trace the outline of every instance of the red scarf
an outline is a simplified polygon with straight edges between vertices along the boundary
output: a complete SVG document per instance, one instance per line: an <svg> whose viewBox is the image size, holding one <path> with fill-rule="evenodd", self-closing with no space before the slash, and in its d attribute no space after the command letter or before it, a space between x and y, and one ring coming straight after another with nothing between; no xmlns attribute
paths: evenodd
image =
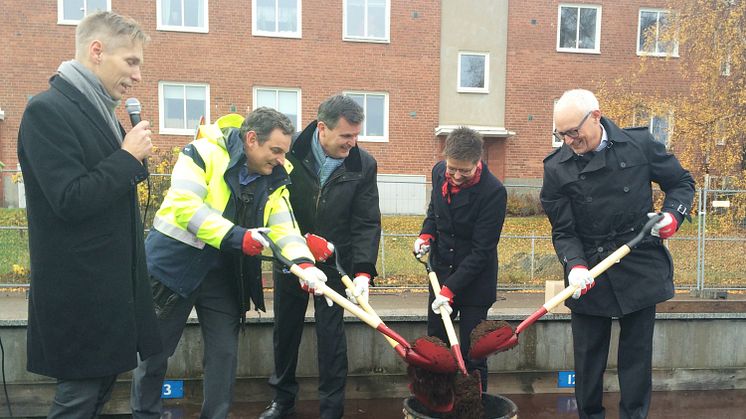
<svg viewBox="0 0 746 419"><path fill-rule="evenodd" d="M464 183L460 185L454 184L451 176L446 169L445 176L446 180L442 186L442 195L446 200L449 205L451 202L451 196L457 194L460 190L469 188L477 184L480 180L482 169L482 163L483 162L479 161L476 167L475 173L471 179Z"/></svg>

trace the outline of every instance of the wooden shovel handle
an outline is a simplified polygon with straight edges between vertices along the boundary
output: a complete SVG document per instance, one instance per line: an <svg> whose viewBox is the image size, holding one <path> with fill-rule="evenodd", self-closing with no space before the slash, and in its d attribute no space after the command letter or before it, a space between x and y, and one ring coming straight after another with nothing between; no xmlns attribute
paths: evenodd
<svg viewBox="0 0 746 419"><path fill-rule="evenodd" d="M360 306L366 312L382 323L381 319L370 305L367 299L359 298L358 296L357 300ZM354 285L352 281L347 274L342 274L341 279L346 288L352 292L354 292ZM398 344L396 341L385 335L384 336L391 346L395 348Z"/></svg>

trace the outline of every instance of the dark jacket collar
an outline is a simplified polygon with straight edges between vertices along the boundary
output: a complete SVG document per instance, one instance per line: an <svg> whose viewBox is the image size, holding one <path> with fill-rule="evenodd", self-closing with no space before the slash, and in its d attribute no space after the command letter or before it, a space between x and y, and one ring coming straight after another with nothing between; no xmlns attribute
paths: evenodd
<svg viewBox="0 0 746 419"><path fill-rule="evenodd" d="M55 73L50 79L50 86L58 91L69 100L79 107L81 111L90 122L98 128L101 133L111 145L117 148L121 147L117 139L111 129L106 123L103 117L93 117L100 115L100 111L77 89L71 84ZM125 132L120 123L119 126L124 138Z"/></svg>
<svg viewBox="0 0 746 419"><path fill-rule="evenodd" d="M306 163L313 161L313 154L311 149L311 145L313 140L313 134L317 127L318 121L314 120L301 132L296 134L293 139L290 153L299 161ZM344 159L343 166L347 172L362 172L362 166L361 157L359 148L357 145L350 150L349 155Z"/></svg>

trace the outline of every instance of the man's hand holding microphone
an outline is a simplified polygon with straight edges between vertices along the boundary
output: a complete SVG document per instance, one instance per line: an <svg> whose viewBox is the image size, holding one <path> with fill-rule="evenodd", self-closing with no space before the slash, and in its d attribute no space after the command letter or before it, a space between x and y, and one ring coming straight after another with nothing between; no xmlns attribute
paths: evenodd
<svg viewBox="0 0 746 419"><path fill-rule="evenodd" d="M125 106L130 118L133 127L126 135L123 140L121 147L132 155L138 160L141 161L147 170L147 158L152 154L153 146L151 139L152 134L149 121L141 120L141 105L137 98L130 98L125 102Z"/></svg>

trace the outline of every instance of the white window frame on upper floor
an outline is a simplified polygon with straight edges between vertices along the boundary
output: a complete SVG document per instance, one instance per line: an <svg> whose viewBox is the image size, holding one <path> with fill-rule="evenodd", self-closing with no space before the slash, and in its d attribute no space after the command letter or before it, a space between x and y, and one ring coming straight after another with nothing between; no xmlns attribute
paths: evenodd
<svg viewBox="0 0 746 419"><path fill-rule="evenodd" d="M387 92L373 91L343 91L344 95L364 95L364 103L363 108L365 116L362 129L358 139L359 141L368 142L389 142L389 95ZM367 109L367 98L372 95L383 96L384 98L383 121L383 135L379 136L373 136L367 135L367 124L369 119Z"/></svg>
<svg viewBox="0 0 746 419"><path fill-rule="evenodd" d="M391 2L391 0L385 0L385 18L384 29L385 33L383 37L377 37L369 35L368 30L368 12L369 14L368 0L361 0L365 3L364 22L364 27L363 29L364 35L360 36L349 35L347 31L348 23L348 5L350 0L343 0L343 40L347 41L360 42L385 43L390 43Z"/></svg>
<svg viewBox="0 0 746 419"><path fill-rule="evenodd" d="M462 93L489 93L490 63L490 52L458 51L457 62L457 92ZM466 55L484 56L484 87L461 87L462 61L462 57Z"/></svg>
<svg viewBox="0 0 746 419"><path fill-rule="evenodd" d="M196 33L209 33L209 0L197 0L201 2L204 12L204 19L203 26L168 25L163 23L162 5L164 0L156 0L156 30L163 31L189 32ZM184 0L175 0L177 1L181 1L182 5L181 9L182 13L181 17L183 23L184 17L184 6L183 4Z"/></svg>
<svg viewBox="0 0 746 419"><path fill-rule="evenodd" d="M260 106L257 104L258 94L259 90L268 91L273 91L275 94L275 104L272 108L280 112L284 112L280 109L278 107L279 92L292 92L297 94L296 103L297 114L295 121L291 121L295 127L296 131L301 131L303 127L300 126L302 118L302 92L300 88L275 87L265 86L254 86L252 90L252 109L255 109Z"/></svg>
<svg viewBox="0 0 746 419"><path fill-rule="evenodd" d="M279 0L274 0L275 4L275 31L259 30L257 20L257 0L251 0L252 14L252 35L255 36L276 37L285 38L302 38L302 0L295 0L297 8L296 24L297 30L293 32L280 32L277 28L279 24L278 14L279 12Z"/></svg>
<svg viewBox="0 0 746 419"><path fill-rule="evenodd" d="M637 32L636 43L636 52L638 56L669 57L679 57L679 43L677 38L674 42L674 47L672 52L670 53L664 51L660 52L658 47L660 39L660 18L661 14L672 14L673 12L667 9L649 8L640 8L638 12ZM643 12L657 13L656 24L656 34L655 41L656 43L655 52L650 52L642 50L640 44L642 33L641 22Z"/></svg>
<svg viewBox="0 0 746 419"><path fill-rule="evenodd" d="M556 109L556 105L559 99L560 98L556 98L553 100L552 117L552 133L551 137L552 145L553 148L557 148L561 147L564 143L564 141L558 141L554 135L555 134L553 134L556 129L556 125L554 115L554 110Z"/></svg>
<svg viewBox="0 0 746 419"><path fill-rule="evenodd" d="M57 0L57 12L58 19L57 23L61 25L76 25L83 19L65 19L64 14L64 4L66 0ZM83 15L84 17L88 15L87 6L87 0L83 0ZM106 0L107 6L107 11L111 11L111 0Z"/></svg>
<svg viewBox="0 0 746 419"><path fill-rule="evenodd" d="M557 35L556 50L559 52L585 53L592 54L600 54L601 27L602 17L602 6L593 4L565 3L558 4ZM562 47L560 41L562 17L562 8L576 8L579 15L581 9L596 9L596 24L594 48L578 48L579 41L580 23L579 17L577 22L575 40L575 47Z"/></svg>
<svg viewBox="0 0 746 419"><path fill-rule="evenodd" d="M165 107L164 88L165 85L174 86L181 86L185 88L188 86L201 87L205 87L205 110L204 115L205 121L210 121L210 85L206 83L185 82L173 81L159 81L158 86L159 114L159 134L172 135L185 135L194 136L196 132L196 129L182 128L166 128L165 123L166 111ZM186 108L184 112L186 125ZM186 107L186 99L183 104Z"/></svg>
<svg viewBox="0 0 746 419"><path fill-rule="evenodd" d="M650 133L653 135L654 123L656 119L661 120L665 120L667 125L666 130L666 135L664 145L669 149L671 145L671 138L673 137L674 129L674 114L672 110L662 114L656 114L643 107L636 110L633 114L633 125L638 126L647 126ZM655 140L660 142L656 137Z"/></svg>

